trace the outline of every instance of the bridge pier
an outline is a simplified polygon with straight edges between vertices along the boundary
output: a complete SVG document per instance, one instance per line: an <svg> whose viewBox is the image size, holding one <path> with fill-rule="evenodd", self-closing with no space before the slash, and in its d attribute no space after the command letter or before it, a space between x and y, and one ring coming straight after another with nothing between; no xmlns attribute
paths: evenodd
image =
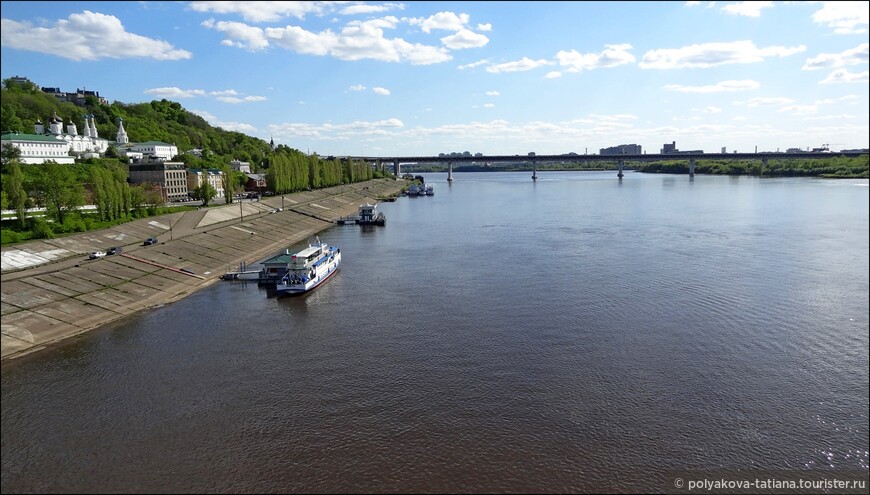
<svg viewBox="0 0 870 495"><path fill-rule="evenodd" d="M768 159L766 158L762 158L762 174L768 167Z"/></svg>
<svg viewBox="0 0 870 495"><path fill-rule="evenodd" d="M400 167L399 162L398 160L394 160L393 164L394 166L394 173L397 179L398 178L400 177Z"/></svg>
<svg viewBox="0 0 870 495"><path fill-rule="evenodd" d="M537 178L536 173L536 168L537 160L532 160L533 164L533 170L532 179L534 182Z"/></svg>
<svg viewBox="0 0 870 495"><path fill-rule="evenodd" d="M625 163L623 159L619 159L621 160L618 160L618 178L623 178L624 174L623 175L624 163Z"/></svg>
<svg viewBox="0 0 870 495"><path fill-rule="evenodd" d="M689 175L690 177L694 177L695 173L695 159L690 157L689 162Z"/></svg>
<svg viewBox="0 0 870 495"><path fill-rule="evenodd" d="M451 161L452 162L448 162L448 173L447 180L448 182L452 182L453 180L452 176L453 166L453 162Z"/></svg>

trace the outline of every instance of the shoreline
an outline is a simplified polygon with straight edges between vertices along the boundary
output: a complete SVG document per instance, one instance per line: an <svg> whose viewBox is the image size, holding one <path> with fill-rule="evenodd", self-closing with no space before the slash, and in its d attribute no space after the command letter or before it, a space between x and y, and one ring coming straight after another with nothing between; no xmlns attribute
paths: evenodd
<svg viewBox="0 0 870 495"><path fill-rule="evenodd" d="M228 267L254 263L335 225L339 218L356 212L360 204L375 202L380 198L398 194L406 184L404 180L374 179L369 181L316 190L263 198L258 201L240 203L137 220L100 231L93 231L60 238L16 244L2 250L5 268L7 259L49 261L17 269L4 269L1 274L2 362L39 351L70 338L148 309L174 302L218 281ZM88 261L87 252L113 245L123 245L124 253ZM157 237L160 244L142 247L142 241L149 237Z"/></svg>

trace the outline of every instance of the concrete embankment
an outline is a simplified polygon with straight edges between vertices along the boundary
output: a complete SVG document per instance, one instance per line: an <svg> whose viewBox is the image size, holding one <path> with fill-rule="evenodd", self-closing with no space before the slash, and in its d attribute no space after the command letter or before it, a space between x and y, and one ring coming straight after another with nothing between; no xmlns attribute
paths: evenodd
<svg viewBox="0 0 870 495"><path fill-rule="evenodd" d="M313 191L264 198L259 201L237 203L139 220L108 229L49 240L35 241L2 249L3 260L0 311L2 315L2 359L20 356L143 310L175 301L215 282L228 268L235 269L241 262L253 264L334 225L338 218L355 213L360 204L396 194L407 184L401 180L377 179L371 181ZM92 260L86 259L91 251L107 249L114 246L123 246L123 254ZM159 244L144 247L141 242L148 237L158 237Z"/></svg>

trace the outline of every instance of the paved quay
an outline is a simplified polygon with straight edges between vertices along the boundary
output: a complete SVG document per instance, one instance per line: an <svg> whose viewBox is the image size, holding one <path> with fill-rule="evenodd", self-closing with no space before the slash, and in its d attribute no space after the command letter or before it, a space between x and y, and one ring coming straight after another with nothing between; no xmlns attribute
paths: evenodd
<svg viewBox="0 0 870 495"><path fill-rule="evenodd" d="M360 204L397 194L408 183L404 180L377 179L366 182L229 204L132 221L112 228L53 239L34 241L2 248L2 273L0 277L0 324L3 360L24 355L146 309L173 302L215 282L228 269L236 269L240 263L253 264L334 225L340 217L356 213ZM87 259L89 252L122 245L124 253L95 260ZM156 237L160 244L144 247L141 242L148 237Z"/></svg>

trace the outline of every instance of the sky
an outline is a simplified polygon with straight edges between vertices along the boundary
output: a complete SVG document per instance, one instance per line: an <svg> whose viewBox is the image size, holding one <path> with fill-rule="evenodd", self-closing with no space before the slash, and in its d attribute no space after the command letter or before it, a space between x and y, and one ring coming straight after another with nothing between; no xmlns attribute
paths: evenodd
<svg viewBox="0 0 870 495"><path fill-rule="evenodd" d="M592 154L612 145L639 144L646 153L659 153L663 144L675 142L678 150L753 152L829 146L831 150L868 148L868 2L284 2L280 1L48 2L2 1L0 77L24 76L41 87L96 91L111 102L130 104L167 99L206 119L212 125L324 156L428 156L454 152L498 154Z"/></svg>

